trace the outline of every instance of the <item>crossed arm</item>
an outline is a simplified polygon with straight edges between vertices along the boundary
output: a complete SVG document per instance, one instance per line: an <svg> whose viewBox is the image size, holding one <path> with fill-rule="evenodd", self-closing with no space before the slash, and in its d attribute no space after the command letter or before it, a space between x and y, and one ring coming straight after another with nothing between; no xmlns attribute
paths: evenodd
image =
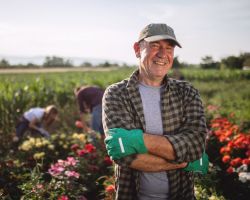
<svg viewBox="0 0 250 200"><path fill-rule="evenodd" d="M136 156L126 156L121 161L117 160L118 164L142 171L162 171L182 168L186 167L187 163L199 159L203 151L205 135L205 127L203 122L202 109L197 99L196 104L186 108L192 110L193 108L198 109L185 118L188 119L178 131L178 134L161 136L144 133L143 136L143 140L148 153L141 153L135 152ZM133 114L129 113L131 111L125 108L130 106L125 104L128 103L119 97L123 94L114 96L108 92L104 95L103 108L103 119L106 135L110 128L121 127L125 128L129 130L135 129L138 125L134 124Z"/></svg>
<svg viewBox="0 0 250 200"><path fill-rule="evenodd" d="M187 163L176 164L168 162L168 161L164 159L157 156L155 156L151 154L137 154L136 158L133 160L129 166L129 167L140 171L149 172L157 172L182 168L186 167Z"/></svg>
<svg viewBox="0 0 250 200"><path fill-rule="evenodd" d="M140 171L155 172L170 170L181 168L183 168L188 164L184 162L180 164L171 163L170 160L174 160L175 158L175 154L171 144L164 136L161 136L149 134L143 134L143 137L145 145L148 150L148 154L137 154L136 159L133 160L129 167Z"/></svg>

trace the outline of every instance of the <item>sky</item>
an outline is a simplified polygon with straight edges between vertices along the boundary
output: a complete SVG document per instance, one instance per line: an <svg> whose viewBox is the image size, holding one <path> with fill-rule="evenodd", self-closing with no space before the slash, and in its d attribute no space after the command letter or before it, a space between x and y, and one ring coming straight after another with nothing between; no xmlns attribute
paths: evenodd
<svg viewBox="0 0 250 200"><path fill-rule="evenodd" d="M250 51L250 0L244 0L135 0L21 0L0 0L0 55L9 56L51 56L96 58L124 62L130 64L136 64L137 60L134 54L133 45L143 27L150 23L166 23L174 29L177 39L181 44L183 48L175 47L175 56L178 56L179 61L191 64L197 64L201 62L202 57L211 56L216 61L231 55L237 56L241 53Z"/></svg>

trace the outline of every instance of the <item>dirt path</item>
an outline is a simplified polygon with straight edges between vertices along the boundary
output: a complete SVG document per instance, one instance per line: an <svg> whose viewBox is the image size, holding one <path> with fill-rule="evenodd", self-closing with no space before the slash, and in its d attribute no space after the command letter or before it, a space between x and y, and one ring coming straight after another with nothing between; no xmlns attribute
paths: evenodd
<svg viewBox="0 0 250 200"><path fill-rule="evenodd" d="M73 68L44 68L36 69L38 68L28 69L27 68L21 69L0 69L0 74L8 74L25 73L44 73L61 72L76 72L93 71L109 71L115 68L97 68L93 67L89 68L79 68L75 67Z"/></svg>

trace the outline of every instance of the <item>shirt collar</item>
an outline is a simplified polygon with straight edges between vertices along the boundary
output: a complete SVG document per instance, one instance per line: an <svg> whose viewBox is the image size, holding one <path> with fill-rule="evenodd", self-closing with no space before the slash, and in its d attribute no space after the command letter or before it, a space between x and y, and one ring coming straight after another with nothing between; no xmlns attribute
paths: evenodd
<svg viewBox="0 0 250 200"><path fill-rule="evenodd" d="M139 81L139 77L138 79L139 74L139 70L138 69L134 71L131 75L128 80L127 87L129 89L133 90L132 88L136 89L137 87L138 89ZM163 80L163 82L164 86L161 88L164 88L164 90L167 90L171 88L173 84L173 80L166 75Z"/></svg>

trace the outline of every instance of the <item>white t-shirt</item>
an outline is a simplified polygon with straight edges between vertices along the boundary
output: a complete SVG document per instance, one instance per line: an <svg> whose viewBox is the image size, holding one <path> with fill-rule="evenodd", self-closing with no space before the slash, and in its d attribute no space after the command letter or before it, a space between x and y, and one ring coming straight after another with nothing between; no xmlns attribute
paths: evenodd
<svg viewBox="0 0 250 200"><path fill-rule="evenodd" d="M24 114L25 119L26 119L30 122L34 120L36 120L40 122L41 122L43 116L45 112L45 110L46 109L42 108L36 107L38 108L32 108L26 112Z"/></svg>

